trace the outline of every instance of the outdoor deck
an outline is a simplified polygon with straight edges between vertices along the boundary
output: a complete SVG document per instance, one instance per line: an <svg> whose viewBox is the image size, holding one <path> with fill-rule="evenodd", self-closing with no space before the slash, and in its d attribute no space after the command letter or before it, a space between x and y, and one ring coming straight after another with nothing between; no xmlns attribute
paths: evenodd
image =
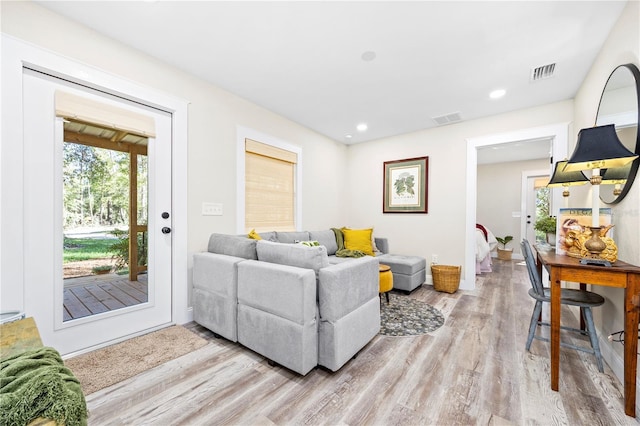
<svg viewBox="0 0 640 426"><path fill-rule="evenodd" d="M76 278L69 278L64 280L64 321L75 319L119 309L148 301L147 274L140 274L137 281L129 281L127 276L122 276L114 274L107 274L103 275L94 275Z"/></svg>

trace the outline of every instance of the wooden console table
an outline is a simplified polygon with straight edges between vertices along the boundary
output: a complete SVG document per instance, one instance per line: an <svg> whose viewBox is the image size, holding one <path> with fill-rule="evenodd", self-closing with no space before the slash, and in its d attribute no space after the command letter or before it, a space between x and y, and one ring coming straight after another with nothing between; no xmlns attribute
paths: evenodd
<svg viewBox="0 0 640 426"><path fill-rule="evenodd" d="M624 399L625 413L629 416L635 417L636 381L640 295L640 267L619 261L608 267L580 264L579 259L563 255L557 255L554 251L548 252L537 251L538 262L537 267L541 274L543 266L549 272L551 293L551 389L558 392L559 372L560 340L560 318L561 314L560 295L561 281L566 281L621 288L625 288L624 345Z"/></svg>

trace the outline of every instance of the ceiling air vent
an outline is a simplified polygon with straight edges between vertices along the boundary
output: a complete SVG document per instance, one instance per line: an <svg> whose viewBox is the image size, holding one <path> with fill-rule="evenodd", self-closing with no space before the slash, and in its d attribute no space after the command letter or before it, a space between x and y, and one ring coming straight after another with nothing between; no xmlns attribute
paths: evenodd
<svg viewBox="0 0 640 426"><path fill-rule="evenodd" d="M459 112L454 112L456 113L452 113L434 117L431 118L439 125L444 125L453 123L458 122L462 120L461 116Z"/></svg>
<svg viewBox="0 0 640 426"><path fill-rule="evenodd" d="M531 81L536 81L549 78L553 76L556 64L555 63L533 68L531 74Z"/></svg>

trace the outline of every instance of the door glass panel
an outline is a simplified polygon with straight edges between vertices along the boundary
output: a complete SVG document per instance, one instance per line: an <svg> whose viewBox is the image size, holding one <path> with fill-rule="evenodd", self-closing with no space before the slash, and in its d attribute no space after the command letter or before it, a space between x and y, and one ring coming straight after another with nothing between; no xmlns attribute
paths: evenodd
<svg viewBox="0 0 640 426"><path fill-rule="evenodd" d="M532 223L534 223L540 218L549 217L551 209L550 206L550 190L547 186L535 187L536 199L536 204L535 215L533 219ZM536 230L536 242L546 242L547 237L545 233L541 231Z"/></svg>
<svg viewBox="0 0 640 426"><path fill-rule="evenodd" d="M147 258L148 246L147 228L148 208L148 165L145 145L113 141L117 131L107 129L102 131L90 125L82 129L78 128L77 123L65 123L65 141L63 148L63 235L64 322L148 302Z"/></svg>

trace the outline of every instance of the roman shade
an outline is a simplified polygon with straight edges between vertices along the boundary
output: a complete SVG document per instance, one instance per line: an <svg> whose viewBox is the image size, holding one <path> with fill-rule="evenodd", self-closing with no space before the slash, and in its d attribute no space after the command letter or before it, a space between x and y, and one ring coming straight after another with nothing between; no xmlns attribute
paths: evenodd
<svg viewBox="0 0 640 426"><path fill-rule="evenodd" d="M268 231L288 231L295 230L295 170L297 159L296 153L249 139L245 139L245 230Z"/></svg>

